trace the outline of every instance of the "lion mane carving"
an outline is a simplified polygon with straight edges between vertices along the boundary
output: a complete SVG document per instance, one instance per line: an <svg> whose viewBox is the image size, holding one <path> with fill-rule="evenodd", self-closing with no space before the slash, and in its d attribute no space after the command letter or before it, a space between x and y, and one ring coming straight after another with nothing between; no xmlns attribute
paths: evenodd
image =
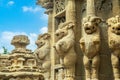
<svg viewBox="0 0 120 80"><path fill-rule="evenodd" d="M98 76L99 62L100 61L99 56L100 41L100 37L99 24L101 21L102 20L98 17L94 16L89 16L83 19L83 28L84 32L83 30L84 34L83 36L80 40L80 45L81 49L84 54L83 61L85 67L86 79L87 80L93 79L98 80Z"/></svg>
<svg viewBox="0 0 120 80"><path fill-rule="evenodd" d="M115 80L119 80L120 78L120 63L119 65L120 61L120 16L117 15L117 16L110 18L107 20L108 26L108 42L109 46L112 51L111 58L113 70Z"/></svg>
<svg viewBox="0 0 120 80"><path fill-rule="evenodd" d="M74 30L73 29L75 25L71 22L67 22L69 23L63 23L65 24L61 26L56 32L56 36L58 37L58 41L56 43L54 47L61 60L60 59L60 64L64 65L65 69L64 73L65 75L65 79L63 80L74 80L75 74L75 68L76 58L76 54L74 48L75 38L74 34Z"/></svg>
<svg viewBox="0 0 120 80"><path fill-rule="evenodd" d="M37 60L37 63L41 71L41 72L45 73L44 78L45 76L45 80L49 80L50 76L50 68L51 64L50 57L50 34L46 33L45 34L39 35L37 40L36 43L36 44L38 47L35 51L34 53Z"/></svg>

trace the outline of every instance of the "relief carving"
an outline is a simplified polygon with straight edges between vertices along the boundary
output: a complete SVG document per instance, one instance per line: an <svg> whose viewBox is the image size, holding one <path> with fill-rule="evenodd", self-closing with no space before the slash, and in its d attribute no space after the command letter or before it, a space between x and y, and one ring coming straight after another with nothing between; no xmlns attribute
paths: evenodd
<svg viewBox="0 0 120 80"><path fill-rule="evenodd" d="M117 15L117 16L111 18L107 20L108 26L108 42L109 46L112 51L111 57L113 72L115 80L120 80L120 16Z"/></svg>
<svg viewBox="0 0 120 80"><path fill-rule="evenodd" d="M11 44L15 46L15 49L11 52L14 53L31 53L31 50L27 49L26 48L26 47L30 42L27 36L23 35L18 35L14 36L11 42Z"/></svg>
<svg viewBox="0 0 120 80"><path fill-rule="evenodd" d="M100 59L99 57L100 41L100 35L99 24L101 21L102 20L98 17L93 16L89 16L85 18L84 18L83 22L84 34L82 38L80 40L80 45L81 49L84 54L84 58L83 59L85 70L86 76L86 80L92 80L90 79L98 80L98 72Z"/></svg>
<svg viewBox="0 0 120 80"><path fill-rule="evenodd" d="M72 22L67 22L69 23L62 23L64 24L60 26L62 27L58 27L60 28L56 31L56 35L58 40L55 45L54 47L56 51L57 55L58 54L60 58L60 64L64 66L64 76L65 76L64 80L74 80L75 76L75 69L76 57L76 53L74 49L75 39L74 30L73 30L75 26Z"/></svg>
<svg viewBox="0 0 120 80"><path fill-rule="evenodd" d="M37 63L42 73L44 73L45 80L49 80L50 78L50 68L51 64L50 59L50 34L46 33L42 35L40 35L38 36L38 40L36 42L37 47L38 47L35 51L34 53L36 57L37 61Z"/></svg>
<svg viewBox="0 0 120 80"><path fill-rule="evenodd" d="M64 10L65 8L65 0L55 0L56 13L58 13Z"/></svg>

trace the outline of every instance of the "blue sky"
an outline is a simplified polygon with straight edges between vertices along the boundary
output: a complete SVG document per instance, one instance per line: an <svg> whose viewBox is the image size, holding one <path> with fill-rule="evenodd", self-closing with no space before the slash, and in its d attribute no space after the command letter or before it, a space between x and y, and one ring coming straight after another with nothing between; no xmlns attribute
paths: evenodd
<svg viewBox="0 0 120 80"><path fill-rule="evenodd" d="M30 49L34 50L36 47L34 43L38 35L38 34L45 33L47 30L47 23L48 17L45 13L44 15L45 8L44 10L41 6L37 5L36 4L36 0L0 0L0 52L3 52L2 47L3 46L4 46L8 49L9 53L14 47L11 45L10 44L12 37L15 35L23 34L28 36L31 42L31 44L27 47Z"/></svg>

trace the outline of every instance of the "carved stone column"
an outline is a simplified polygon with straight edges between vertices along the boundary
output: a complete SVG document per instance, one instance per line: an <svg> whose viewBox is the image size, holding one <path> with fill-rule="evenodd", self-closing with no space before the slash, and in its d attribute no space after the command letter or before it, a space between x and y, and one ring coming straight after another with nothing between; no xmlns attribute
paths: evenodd
<svg viewBox="0 0 120 80"><path fill-rule="evenodd" d="M39 67L41 74L42 72L45 78L45 80L50 80L51 65L50 54L50 36L51 38L50 34L46 33L44 34L39 35L37 40L36 43L36 44L38 48L34 51L35 57L36 55L37 64Z"/></svg>
<svg viewBox="0 0 120 80"><path fill-rule="evenodd" d="M88 15L94 16L95 14L95 9L94 0L87 0L87 16L90 16Z"/></svg>
<svg viewBox="0 0 120 80"><path fill-rule="evenodd" d="M53 19L52 21L53 15L52 8L48 13L48 33L52 33L52 27Z"/></svg>
<svg viewBox="0 0 120 80"><path fill-rule="evenodd" d="M75 6L75 0L67 0L66 13L66 22L76 22L76 14L75 11L76 13L75 9L76 11Z"/></svg>
<svg viewBox="0 0 120 80"><path fill-rule="evenodd" d="M85 71L86 80L98 80L98 75L99 67L100 59L99 55L100 45L101 40L100 42L100 31L99 26L98 26L101 21L101 19L97 17L90 16L89 18L85 18L84 21L83 25L84 31L83 30L84 34L83 36L80 40L80 46L82 51L84 55L83 60Z"/></svg>
<svg viewBox="0 0 120 80"><path fill-rule="evenodd" d="M58 80L75 80L75 68L76 60L77 56L75 50L74 51L75 39L74 30L73 30L75 26L73 22L67 22L69 23L64 23L63 26L62 26L58 28L60 29L56 30L56 34L57 38L59 38L54 47L56 51L56 52L59 56L60 60L59 63L60 61L60 65L62 65L64 69L65 70L59 69L58 68L59 73L58 71L59 75L58 73L59 77L60 75L64 75L64 79L61 79L60 76ZM70 58L71 57L73 58Z"/></svg>
<svg viewBox="0 0 120 80"><path fill-rule="evenodd" d="M53 11L53 2L49 1L46 3L46 6L43 6L47 9L45 13L48 14L48 33L51 33L52 31L52 25L53 21L52 23Z"/></svg>
<svg viewBox="0 0 120 80"><path fill-rule="evenodd" d="M101 18L97 17L95 13L95 7L94 0L87 0L87 14L85 18L83 19L83 23L82 25L83 29L83 33L84 33L82 38L80 40L80 46L82 51L84 55L83 60L85 70L85 74L86 80L98 80L99 67L100 59L99 53L100 49L100 42L101 44L100 35L100 28L99 23L101 22Z"/></svg>
<svg viewBox="0 0 120 80"><path fill-rule="evenodd" d="M111 56L111 59L113 71L114 80L120 80L120 3L119 5L120 1L118 0L112 0L113 6L113 8L112 13L114 17L112 17L107 20L108 26L108 41L109 47L112 51L111 54L112 52Z"/></svg>
<svg viewBox="0 0 120 80"><path fill-rule="evenodd" d="M55 77L54 70L54 66L55 58L53 57L55 57L54 53L54 49L52 47L55 41L54 40L54 35L55 29L53 25L54 24L53 19L53 0L38 0L38 2L37 3L43 7L47 9L45 13L48 14L48 33L51 34L51 41L50 39L51 47L50 53L51 63L51 80L54 80L54 75Z"/></svg>
<svg viewBox="0 0 120 80"><path fill-rule="evenodd" d="M116 17L109 18L107 21L109 27L108 30L108 42L109 46L112 51L111 58L112 66L113 70L114 80L120 80L120 16L114 16Z"/></svg>

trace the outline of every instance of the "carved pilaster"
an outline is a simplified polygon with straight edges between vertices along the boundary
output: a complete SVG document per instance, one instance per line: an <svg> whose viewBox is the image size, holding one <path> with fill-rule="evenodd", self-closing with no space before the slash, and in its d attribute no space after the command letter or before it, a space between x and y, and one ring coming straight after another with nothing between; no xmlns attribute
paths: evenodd
<svg viewBox="0 0 120 80"><path fill-rule="evenodd" d="M94 16L95 16L95 6L94 2L95 4L94 0L87 0L87 16L91 16L89 15Z"/></svg>
<svg viewBox="0 0 120 80"><path fill-rule="evenodd" d="M97 17L95 13L95 7L94 0L87 0L87 14L85 18L83 19L83 23L82 25L83 29L83 33L84 33L82 38L80 40L80 46L82 51L84 55L83 60L85 71L86 80L98 80L99 67L100 59L99 53L100 47L100 41L101 43L100 36L100 28L99 23L102 21L101 18Z"/></svg>
<svg viewBox="0 0 120 80"><path fill-rule="evenodd" d="M83 30L84 34L83 36L80 40L80 46L84 55L83 60L84 66L85 68L86 80L90 80L93 79L98 80L99 63L100 61L99 53L100 47L100 31L99 26L98 26L101 21L101 19L97 17L90 16L86 18L85 18L83 22L83 26L82 27L84 28L84 32Z"/></svg>
<svg viewBox="0 0 120 80"><path fill-rule="evenodd" d="M39 67L41 74L42 72L45 78L45 80L50 80L50 70L51 66L50 53L50 34L46 33L38 36L38 40L36 42L37 47L38 47L35 51L34 53L36 57L37 63L37 64Z"/></svg>
<svg viewBox="0 0 120 80"><path fill-rule="evenodd" d="M56 51L56 54L58 54L60 58L60 65L63 65L64 67L64 72L62 69L58 71L60 72L59 75L63 74L65 76L63 80L75 80L75 69L76 57L77 57L74 49L75 41L75 39L74 30L73 30L75 26L72 22L67 22L69 23L64 23L64 25L60 27L59 28L56 32L56 35L58 39L58 41L56 42L54 47ZM62 80L60 79L59 79L57 80ZM71 58L68 57L73 57Z"/></svg>
<svg viewBox="0 0 120 80"><path fill-rule="evenodd" d="M108 42L109 46L112 51L111 58L112 65L114 77L114 80L120 80L120 63L119 65L120 61L120 16L117 15L117 16L110 18L107 20L108 26L109 27L108 30Z"/></svg>
<svg viewBox="0 0 120 80"><path fill-rule="evenodd" d="M66 22L76 22L76 14L75 11L76 13L75 4L75 0L67 0L66 13Z"/></svg>

